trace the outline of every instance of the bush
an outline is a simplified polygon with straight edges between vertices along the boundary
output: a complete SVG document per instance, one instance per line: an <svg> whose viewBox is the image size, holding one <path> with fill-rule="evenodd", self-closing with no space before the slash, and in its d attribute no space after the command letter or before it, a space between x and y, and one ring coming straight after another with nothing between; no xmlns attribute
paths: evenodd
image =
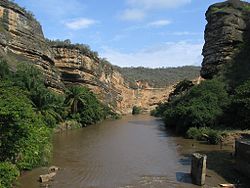
<svg viewBox="0 0 250 188"><path fill-rule="evenodd" d="M16 166L8 162L2 162L4 163L0 163L0 188L10 188L12 187L12 183L16 180L19 175L19 171Z"/></svg>
<svg viewBox="0 0 250 188"><path fill-rule="evenodd" d="M169 103L164 105L164 110L165 110L163 114L166 125L175 128L177 132L184 133L191 127L213 127L219 124L221 116L223 115L223 110L227 107L230 102L229 97L225 89L224 85L220 82L215 80L205 81L199 85L195 86L189 91L184 95L174 100Z"/></svg>
<svg viewBox="0 0 250 188"><path fill-rule="evenodd" d="M199 139L201 135L201 131L197 128L195 127L191 127L191 129L190 127L186 134L187 136L187 138L199 140L198 137Z"/></svg>
<svg viewBox="0 0 250 188"><path fill-rule="evenodd" d="M227 122L228 126L231 126L244 129L250 129L250 79L243 84L235 89L235 95L233 96L232 103L229 109L230 109L229 114L226 118L228 120Z"/></svg>
<svg viewBox="0 0 250 188"><path fill-rule="evenodd" d="M132 110L132 114L135 115L137 115L141 113L141 108L136 106L134 106Z"/></svg>
<svg viewBox="0 0 250 188"><path fill-rule="evenodd" d="M182 81L177 84L174 88L175 88L173 92L170 93L168 101L170 102L172 100L176 97L180 96L184 94L194 86L193 82L189 80L186 79Z"/></svg>
<svg viewBox="0 0 250 188"><path fill-rule="evenodd" d="M201 141L206 141L211 144L218 144L220 142L222 133L220 131L216 130L206 127L196 128L198 127L190 127L186 134L188 138L195 139Z"/></svg>
<svg viewBox="0 0 250 188"><path fill-rule="evenodd" d="M79 122L84 126L94 124L101 120L106 119L109 115L114 116L114 113L111 112L111 110L104 106L97 98L94 93L89 90L88 88L80 86L72 86L67 92L67 94L65 102L69 109L71 118L72 118Z"/></svg>
<svg viewBox="0 0 250 188"><path fill-rule="evenodd" d="M6 61L1 59L0 60L0 79L4 79L8 78L8 77L10 74L9 67Z"/></svg>
<svg viewBox="0 0 250 188"><path fill-rule="evenodd" d="M21 169L30 169L48 161L49 159L51 147L50 141L51 131L46 127L44 122L42 121L42 117L36 114L33 109L31 101L26 97L26 92L18 87L12 85L8 86L0 83L0 139L1 137L0 144L0 161L10 161L15 164Z"/></svg>

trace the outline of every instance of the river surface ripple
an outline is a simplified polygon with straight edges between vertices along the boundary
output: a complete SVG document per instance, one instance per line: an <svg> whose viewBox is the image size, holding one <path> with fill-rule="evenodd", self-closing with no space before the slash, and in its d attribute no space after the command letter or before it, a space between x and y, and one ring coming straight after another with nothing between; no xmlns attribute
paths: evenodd
<svg viewBox="0 0 250 188"><path fill-rule="evenodd" d="M105 121L99 124L85 128L56 134L53 143L54 147L52 164L60 167L61 169L53 181L49 183L49 187L56 188L154 188L164 188L168 187L172 188L197 187L191 184L190 174L190 154L197 151L201 152L204 151L208 152L221 151L220 146L213 146L199 143L195 141L185 139L176 136L164 128L163 122L159 119L145 115L138 116L127 116L120 120L110 121ZM42 186L37 181L40 174L46 173L46 168L39 168L25 174L19 180L20 188L34 188ZM211 187L216 186L220 183L227 183L224 179L213 170L208 170L206 187ZM229 149L225 148L226 152Z"/></svg>

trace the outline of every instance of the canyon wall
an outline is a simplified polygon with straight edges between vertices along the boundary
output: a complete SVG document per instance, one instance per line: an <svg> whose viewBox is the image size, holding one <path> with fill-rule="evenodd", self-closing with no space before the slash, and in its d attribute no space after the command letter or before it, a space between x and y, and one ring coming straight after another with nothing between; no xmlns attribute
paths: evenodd
<svg viewBox="0 0 250 188"><path fill-rule="evenodd" d="M99 98L101 100L117 112L125 114L131 112L134 105L142 106L146 109L151 109L158 103L166 100L170 89L168 88L153 89L148 88L136 90L130 89L121 74L113 68L110 64L104 63L97 57L87 53L76 45L59 45L45 39L41 26L31 13L20 7L16 4L7 0L0 0L0 56L8 59L13 69L18 65L21 61L34 64L42 70L45 75L47 86L62 93L66 87L74 85L84 85L91 89Z"/></svg>
<svg viewBox="0 0 250 188"><path fill-rule="evenodd" d="M249 33L250 3L239 1L241 0L230 0L221 3L217 3L209 7L206 13L207 24L205 31L205 44L203 50L203 54L204 58L202 63L201 76L204 78L209 79L216 75L222 71L225 65L232 63L235 56L241 49L246 42L248 33Z"/></svg>

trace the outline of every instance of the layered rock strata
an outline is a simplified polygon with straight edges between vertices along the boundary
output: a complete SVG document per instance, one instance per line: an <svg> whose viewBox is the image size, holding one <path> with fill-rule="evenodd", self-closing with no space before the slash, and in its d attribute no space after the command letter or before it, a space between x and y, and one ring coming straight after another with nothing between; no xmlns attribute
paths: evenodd
<svg viewBox="0 0 250 188"><path fill-rule="evenodd" d="M209 7L206 13L206 17L207 23L205 31L205 44L203 49L203 53L204 58L202 64L201 75L203 78L210 79L215 75L222 70L224 65L231 63L235 55L238 51L241 46L245 42L246 38L245 36L249 31L248 27L249 23L250 3L244 2L237 0L230 0L225 2L215 4Z"/></svg>
<svg viewBox="0 0 250 188"><path fill-rule="evenodd" d="M0 0L0 56L7 58L14 68L20 61L29 62L39 67L45 75L46 79L46 84L53 89L57 91L63 92L65 87L73 85L83 85L88 87L105 103L112 107L115 111L126 114L131 112L134 105L145 107L147 109L151 109L159 102L166 100L168 89L152 89L146 88L138 90L130 89L124 81L123 76L110 65L104 63L98 58L83 51L76 45L56 45L45 39L42 30L41 26L31 13L20 7L16 4L7 0Z"/></svg>

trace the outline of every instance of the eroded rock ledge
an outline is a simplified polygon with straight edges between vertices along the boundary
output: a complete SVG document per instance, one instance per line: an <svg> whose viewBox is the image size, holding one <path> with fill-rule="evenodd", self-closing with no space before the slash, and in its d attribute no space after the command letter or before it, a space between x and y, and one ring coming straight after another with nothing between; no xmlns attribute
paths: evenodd
<svg viewBox="0 0 250 188"><path fill-rule="evenodd" d="M7 0L0 0L0 56L9 59L14 68L21 61L29 62L36 65L42 70L46 77L46 82L48 86L57 91L63 91L65 87L77 84L83 85L89 87L93 92L97 94L100 99L118 112L123 113L130 113L134 105L142 106L148 109L152 109L156 104L167 99L167 96L170 89L166 88L162 88L156 89L148 88L137 90L133 90L129 88L121 74L113 69L112 65L100 63L100 59L91 57L90 55L82 51L75 45L62 46L58 45L52 45L49 41L44 38L42 28L38 21L35 19L31 13L20 7L16 4Z"/></svg>
<svg viewBox="0 0 250 188"><path fill-rule="evenodd" d="M250 3L244 2L237 0L231 0L224 2L215 4L209 7L208 11L206 13L207 24L205 32L205 44L203 50L203 55L204 57L202 65L201 74L202 78L210 79L219 72L220 72L225 64L231 63L234 56L237 52L240 47L245 41L245 36L249 31Z"/></svg>

